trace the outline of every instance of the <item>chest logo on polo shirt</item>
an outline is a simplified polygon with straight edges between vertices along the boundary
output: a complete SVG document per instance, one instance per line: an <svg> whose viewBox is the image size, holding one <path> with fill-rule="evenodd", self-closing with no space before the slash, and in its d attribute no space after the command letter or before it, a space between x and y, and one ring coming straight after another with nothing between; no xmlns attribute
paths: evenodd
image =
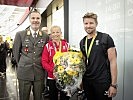
<svg viewBox="0 0 133 100"><path fill-rule="evenodd" d="M99 45L99 40L94 41L96 42L96 45Z"/></svg>

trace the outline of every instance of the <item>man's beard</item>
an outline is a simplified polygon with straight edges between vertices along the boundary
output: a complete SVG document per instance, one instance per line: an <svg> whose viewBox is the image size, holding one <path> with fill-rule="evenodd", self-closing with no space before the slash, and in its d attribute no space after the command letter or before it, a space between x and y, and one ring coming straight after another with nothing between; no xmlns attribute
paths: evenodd
<svg viewBox="0 0 133 100"><path fill-rule="evenodd" d="M96 30L86 30L87 34L93 34L95 31Z"/></svg>

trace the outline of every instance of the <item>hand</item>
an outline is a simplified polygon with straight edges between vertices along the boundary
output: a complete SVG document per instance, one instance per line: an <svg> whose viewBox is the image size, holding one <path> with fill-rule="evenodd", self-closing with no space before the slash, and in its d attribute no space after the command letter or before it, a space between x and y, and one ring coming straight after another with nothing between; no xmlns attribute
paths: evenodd
<svg viewBox="0 0 133 100"><path fill-rule="evenodd" d="M117 93L117 88L115 88L111 86L110 87L108 91L108 97L115 97Z"/></svg>
<svg viewBox="0 0 133 100"><path fill-rule="evenodd" d="M54 79L56 80L57 79L54 75L53 78Z"/></svg>
<svg viewBox="0 0 133 100"><path fill-rule="evenodd" d="M78 88L81 90L83 90L83 83L82 82L80 83Z"/></svg>

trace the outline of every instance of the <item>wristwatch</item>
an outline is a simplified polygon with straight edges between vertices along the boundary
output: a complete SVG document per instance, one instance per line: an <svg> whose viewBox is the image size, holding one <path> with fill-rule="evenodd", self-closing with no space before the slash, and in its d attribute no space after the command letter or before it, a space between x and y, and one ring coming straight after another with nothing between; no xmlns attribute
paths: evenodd
<svg viewBox="0 0 133 100"><path fill-rule="evenodd" d="M118 85L116 84L110 84L110 86L116 89L117 89Z"/></svg>

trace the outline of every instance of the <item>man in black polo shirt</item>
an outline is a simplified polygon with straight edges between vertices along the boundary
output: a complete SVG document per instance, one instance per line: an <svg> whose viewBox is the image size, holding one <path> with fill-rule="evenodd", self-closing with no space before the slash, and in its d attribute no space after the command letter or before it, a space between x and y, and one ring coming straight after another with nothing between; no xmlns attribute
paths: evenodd
<svg viewBox="0 0 133 100"><path fill-rule="evenodd" d="M86 67L86 71L83 77L83 89L84 89L87 100L112 100L112 96L113 97L116 95L117 91L117 65L116 50L113 39L107 34L96 31L97 23L98 25L97 19L97 15L93 13L87 13L83 16L83 20L84 28L87 34L80 42L80 48L84 56L85 60ZM104 36L105 38L103 38ZM106 37L105 36L106 34Z"/></svg>

